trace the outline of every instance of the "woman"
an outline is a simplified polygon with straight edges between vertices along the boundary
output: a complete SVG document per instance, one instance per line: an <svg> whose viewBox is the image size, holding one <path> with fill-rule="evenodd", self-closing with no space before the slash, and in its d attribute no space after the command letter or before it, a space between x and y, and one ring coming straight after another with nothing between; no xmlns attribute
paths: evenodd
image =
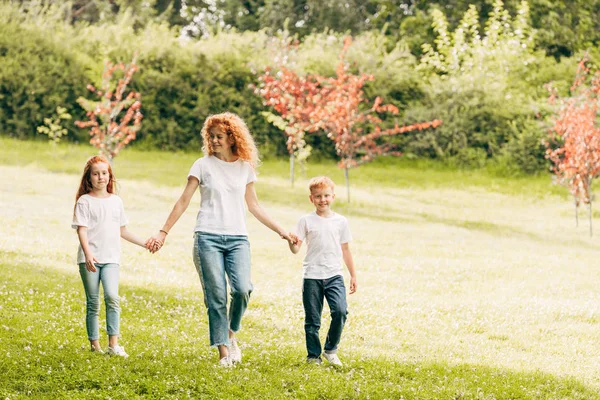
<svg viewBox="0 0 600 400"><path fill-rule="evenodd" d="M237 115L228 112L207 117L202 129L204 157L196 160L190 170L186 187L176 203L162 228L149 245L152 252L158 251L163 244L170 230L187 208L196 189L200 187L201 203L196 222L194 238L194 262L204 291L204 300L208 313L210 344L219 348L219 364L226 367L241 362L242 356L234 334L241 328L241 319L246 309L252 289L250 278L250 249L246 230L244 201L250 212L264 225L279 234L281 238L292 241L289 235L274 221L267 214L259 204L254 185L256 178L255 169L259 161L256 145L244 121ZM227 313L227 284L225 276L227 276L231 290L230 308Z"/></svg>

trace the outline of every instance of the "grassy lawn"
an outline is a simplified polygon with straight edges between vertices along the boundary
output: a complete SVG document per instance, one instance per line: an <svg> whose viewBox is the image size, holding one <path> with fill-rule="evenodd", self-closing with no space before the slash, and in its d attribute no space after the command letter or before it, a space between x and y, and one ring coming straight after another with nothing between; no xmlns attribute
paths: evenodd
<svg viewBox="0 0 600 400"><path fill-rule="evenodd" d="M126 242L123 247L121 279L123 345L131 356L125 360L89 353L85 334L83 290L75 263L77 240L69 222L82 163L94 152L83 146L62 146L54 153L47 144L0 139L0 219L3 223L0 247L0 398L58 398L85 399L178 398L465 399L600 399L600 282L598 238L589 238L583 212L579 228L575 228L570 201L545 178L499 179L485 172L459 172L411 162L380 162L352 172L352 203L346 203L343 187L338 188L340 201L334 208L348 216L354 239L352 247L359 275L358 293L348 297L350 313L339 352L345 368L306 365L301 300L301 256L292 255L283 241L250 217L248 223L253 259L253 295L240 337L245 363L229 371L216 368L216 351L208 346L207 320L199 282L191 258L191 238L199 197L173 229L164 248L154 256ZM187 171L197 155L126 150L114 164L133 233L146 237L159 229L183 187ZM283 161L266 161L260 171L259 194L265 208L277 221L291 229L299 216L310 210L303 177L293 189L285 177L288 165ZM309 165L308 176L326 173L343 186L343 176L332 163ZM326 311L322 326L329 325Z"/></svg>

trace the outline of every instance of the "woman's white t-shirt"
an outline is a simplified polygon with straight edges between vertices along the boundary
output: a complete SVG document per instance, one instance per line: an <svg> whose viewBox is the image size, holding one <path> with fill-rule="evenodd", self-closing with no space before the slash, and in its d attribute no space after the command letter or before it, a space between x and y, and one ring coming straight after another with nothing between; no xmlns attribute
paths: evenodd
<svg viewBox="0 0 600 400"><path fill-rule="evenodd" d="M120 228L128 224L128 220L125 214L123 202L119 196L112 194L109 197L103 198L94 197L86 194L79 198L75 207L74 218L71 226L75 229L79 226L87 227L88 244L92 253L96 258L100 264L115 263L120 264L121 242ZM77 263L85 263L85 255L81 246L79 244L77 259Z"/></svg>
<svg viewBox="0 0 600 400"><path fill-rule="evenodd" d="M188 177L192 176L198 179L201 197L200 209L197 215L197 221L195 227L195 232L201 232L230 235L247 235L246 222L245 194L247 184L257 181L255 171L247 161L238 160L234 162L226 162L214 156L205 156L195 161L189 172Z"/></svg>
<svg viewBox="0 0 600 400"><path fill-rule="evenodd" d="M342 253L341 245L352 241L347 219L336 213L327 218L319 216L315 211L300 218L296 228L296 234L301 241L306 241L307 247L307 251L303 263L303 275L305 279L328 279L334 276L343 274Z"/></svg>

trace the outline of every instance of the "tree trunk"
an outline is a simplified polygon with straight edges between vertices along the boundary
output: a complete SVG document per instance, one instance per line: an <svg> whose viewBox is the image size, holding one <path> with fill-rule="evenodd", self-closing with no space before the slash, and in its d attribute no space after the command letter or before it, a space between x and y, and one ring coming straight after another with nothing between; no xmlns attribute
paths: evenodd
<svg viewBox="0 0 600 400"><path fill-rule="evenodd" d="M591 238L593 234L592 227L592 201L590 198L589 207L589 228L590 236Z"/></svg>
<svg viewBox="0 0 600 400"><path fill-rule="evenodd" d="M293 151L290 156L290 177L291 187L294 187L294 176L295 158L295 154Z"/></svg>
<svg viewBox="0 0 600 400"><path fill-rule="evenodd" d="M577 199L574 197L575 212L576 226L577 228L578 226L578 206Z"/></svg>
<svg viewBox="0 0 600 400"><path fill-rule="evenodd" d="M347 192L347 198L349 204L350 202L350 189L349 172L349 168L345 168L345 177Z"/></svg>

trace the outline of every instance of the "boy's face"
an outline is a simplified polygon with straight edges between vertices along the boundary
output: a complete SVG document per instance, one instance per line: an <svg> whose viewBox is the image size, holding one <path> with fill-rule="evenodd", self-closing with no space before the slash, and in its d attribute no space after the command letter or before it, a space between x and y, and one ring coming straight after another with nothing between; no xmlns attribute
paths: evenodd
<svg viewBox="0 0 600 400"><path fill-rule="evenodd" d="M311 191L310 200L315 206L318 211L325 211L329 210L330 206L333 202L335 198L335 195L331 187L325 186L327 187L313 188Z"/></svg>

